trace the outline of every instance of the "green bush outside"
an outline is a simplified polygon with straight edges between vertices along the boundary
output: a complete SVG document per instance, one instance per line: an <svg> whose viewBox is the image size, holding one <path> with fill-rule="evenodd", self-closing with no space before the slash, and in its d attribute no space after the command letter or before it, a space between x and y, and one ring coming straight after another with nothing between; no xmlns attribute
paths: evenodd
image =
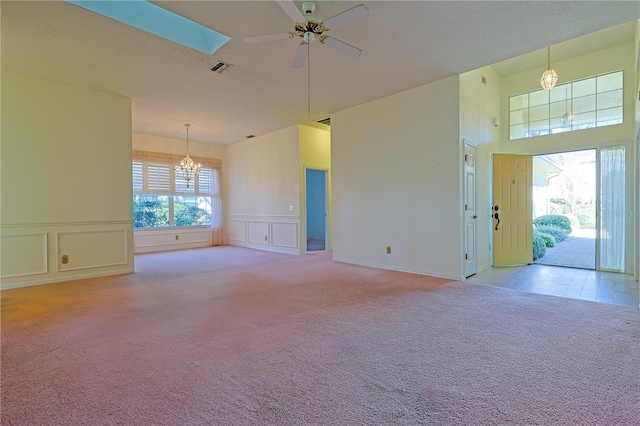
<svg viewBox="0 0 640 426"><path fill-rule="evenodd" d="M563 214L563 216L566 216L570 221L572 228L573 229L579 229L581 228L581 224L579 219L575 214L567 213L568 214Z"/></svg>
<svg viewBox="0 0 640 426"><path fill-rule="evenodd" d="M544 242L546 247L554 247L556 243L555 237L552 235L540 232L539 233L540 237L542 238Z"/></svg>
<svg viewBox="0 0 640 426"><path fill-rule="evenodd" d="M537 232L546 234L550 235L554 237L556 243L562 242L566 238L567 234L566 230L556 226L546 225L541 226L536 226L535 229Z"/></svg>
<svg viewBox="0 0 640 426"><path fill-rule="evenodd" d="M534 261L541 258L545 255L546 250L546 246L544 241L542 237L538 231L534 229L533 234L533 259Z"/></svg>
<svg viewBox="0 0 640 426"><path fill-rule="evenodd" d="M567 216L561 215L543 215L533 220L533 222L536 227L540 226L549 225L556 226L560 228L565 229L570 234L572 230L571 221Z"/></svg>

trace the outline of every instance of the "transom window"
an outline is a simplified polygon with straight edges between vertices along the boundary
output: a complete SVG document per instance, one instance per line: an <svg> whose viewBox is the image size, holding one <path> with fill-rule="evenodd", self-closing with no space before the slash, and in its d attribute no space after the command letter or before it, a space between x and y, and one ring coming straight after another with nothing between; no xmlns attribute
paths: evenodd
<svg viewBox="0 0 640 426"><path fill-rule="evenodd" d="M549 91L542 89L509 97L509 112L510 136L511 140L578 130L618 124L623 123L623 71L617 71L559 85Z"/></svg>
<svg viewBox="0 0 640 426"><path fill-rule="evenodd" d="M133 201L134 229L152 229L178 227L210 226L212 219L212 198L217 195L218 181L218 170L203 167L195 181L190 181L188 185L181 173L179 165L142 161L133 161Z"/></svg>

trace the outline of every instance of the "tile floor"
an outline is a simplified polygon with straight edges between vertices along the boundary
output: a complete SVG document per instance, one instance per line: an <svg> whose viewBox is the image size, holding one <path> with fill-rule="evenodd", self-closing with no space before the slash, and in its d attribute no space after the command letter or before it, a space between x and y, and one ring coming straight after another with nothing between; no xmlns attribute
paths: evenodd
<svg viewBox="0 0 640 426"><path fill-rule="evenodd" d="M638 292L639 294L638 282L630 275L581 269L534 264L533 265L487 269L467 279L469 282L513 289L527 292L552 295L611 304L639 307Z"/></svg>

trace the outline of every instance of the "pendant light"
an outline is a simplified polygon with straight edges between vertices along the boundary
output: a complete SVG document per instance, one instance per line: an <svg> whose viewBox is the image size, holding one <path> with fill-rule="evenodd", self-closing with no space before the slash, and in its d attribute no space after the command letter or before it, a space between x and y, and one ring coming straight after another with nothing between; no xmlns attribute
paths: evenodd
<svg viewBox="0 0 640 426"><path fill-rule="evenodd" d="M201 166L199 163L195 163L189 156L189 130L190 124L185 124L187 136L187 154L185 158L181 161L180 166L181 171L186 182L187 189L189 187L189 183L193 178L193 180L197 179L201 168Z"/></svg>
<svg viewBox="0 0 640 426"><path fill-rule="evenodd" d="M550 90L554 88L558 80L558 76L555 70L551 69L550 62L550 47L548 47L548 66L546 71L542 75L540 82L541 85L544 90Z"/></svg>

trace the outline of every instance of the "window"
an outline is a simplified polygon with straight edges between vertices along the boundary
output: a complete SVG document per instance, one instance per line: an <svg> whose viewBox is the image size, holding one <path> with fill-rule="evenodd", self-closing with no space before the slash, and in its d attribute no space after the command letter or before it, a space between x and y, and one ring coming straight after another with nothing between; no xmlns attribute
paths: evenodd
<svg viewBox="0 0 640 426"><path fill-rule="evenodd" d="M597 76L560 85L549 91L538 90L509 97L509 112L510 136L511 140L604 126L619 124L623 123L623 70Z"/></svg>
<svg viewBox="0 0 640 426"><path fill-rule="evenodd" d="M133 183L133 197L134 229L157 229L177 227L211 226L212 220L212 201L217 195L215 188L218 188L218 170L202 167L197 180L187 183L180 171L180 167L173 164L166 164L149 161L134 161L132 165Z"/></svg>

